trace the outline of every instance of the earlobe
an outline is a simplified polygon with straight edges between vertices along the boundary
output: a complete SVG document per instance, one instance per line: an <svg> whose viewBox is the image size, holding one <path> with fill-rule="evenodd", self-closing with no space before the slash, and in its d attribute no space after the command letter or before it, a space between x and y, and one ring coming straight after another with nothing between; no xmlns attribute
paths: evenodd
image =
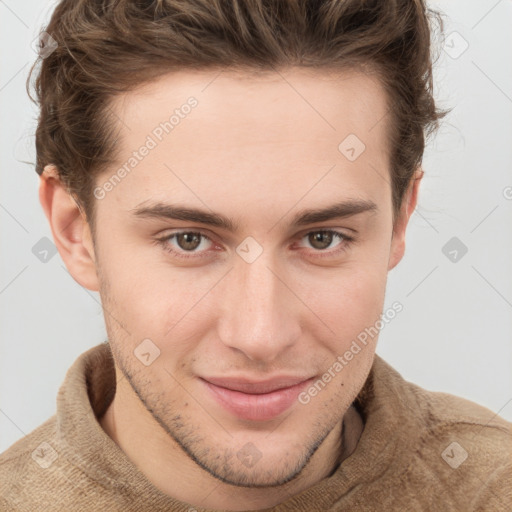
<svg viewBox="0 0 512 512"><path fill-rule="evenodd" d="M68 270L72 276L79 284L92 291L99 291L99 285L96 268L96 258L94 252L90 228L84 215L81 211L77 203L59 178L57 168L53 165L47 165L40 177L39 196L40 202L50 225L55 244Z"/></svg>
<svg viewBox="0 0 512 512"><path fill-rule="evenodd" d="M417 203L420 184L424 174L424 170L417 168L406 192L399 215L395 222L391 244L390 257L388 263L388 270L393 269L401 260L405 252L405 241L406 229L410 218L415 210Z"/></svg>

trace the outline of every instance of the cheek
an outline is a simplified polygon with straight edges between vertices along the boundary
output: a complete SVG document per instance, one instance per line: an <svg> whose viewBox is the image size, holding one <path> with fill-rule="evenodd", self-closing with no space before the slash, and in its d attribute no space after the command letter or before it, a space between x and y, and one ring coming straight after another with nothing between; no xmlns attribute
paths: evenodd
<svg viewBox="0 0 512 512"><path fill-rule="evenodd" d="M167 343L190 338L192 332L201 333L208 319L204 316L204 307L208 302L208 294L221 276L213 272L201 272L197 270L173 267L162 258L155 261L139 255L133 250L113 255L103 270L103 276L108 285L102 294L108 303L108 311L126 327L134 342L147 338L152 339L161 349ZM108 314L106 321L113 322ZM203 318L203 323L199 322L199 318Z"/></svg>
<svg viewBox="0 0 512 512"><path fill-rule="evenodd" d="M335 269L321 280L306 280L303 284L304 302L309 305L322 321L315 322L318 326L315 330L316 339L323 339L329 346L331 350L341 354L351 343L355 339L368 328L372 327L379 320L384 304L387 275L385 261L378 264L370 265L356 264L342 268Z"/></svg>
<svg viewBox="0 0 512 512"><path fill-rule="evenodd" d="M361 268L345 274L341 273L336 277L331 278L313 308L323 322L310 323L310 330L315 341L318 354L324 354L318 357L321 378L325 385L326 393L318 391L324 388L324 384L306 391L307 396L303 396L304 402L314 400L319 411L334 404L342 403L348 406L358 393L366 378L372 363L379 334L378 321L382 313L385 294L385 274L376 268L372 269ZM319 394L319 399L310 398L315 394ZM325 323L329 328L325 329Z"/></svg>

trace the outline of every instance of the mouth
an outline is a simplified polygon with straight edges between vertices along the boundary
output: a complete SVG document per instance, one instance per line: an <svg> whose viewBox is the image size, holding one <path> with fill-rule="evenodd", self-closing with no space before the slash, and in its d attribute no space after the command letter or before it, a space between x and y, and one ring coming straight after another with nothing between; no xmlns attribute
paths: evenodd
<svg viewBox="0 0 512 512"><path fill-rule="evenodd" d="M305 387L312 382L314 378L305 379L295 378L284 378L263 382L231 381L224 379L204 379L199 379L204 385L209 394L219 405L232 414L241 419L252 421L267 421L275 418L287 411L297 400L298 396Z"/></svg>

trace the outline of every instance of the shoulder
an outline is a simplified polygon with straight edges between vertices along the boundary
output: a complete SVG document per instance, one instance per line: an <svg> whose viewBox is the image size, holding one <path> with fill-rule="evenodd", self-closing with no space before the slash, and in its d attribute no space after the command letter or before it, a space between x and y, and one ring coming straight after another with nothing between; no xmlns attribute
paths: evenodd
<svg viewBox="0 0 512 512"><path fill-rule="evenodd" d="M409 389L417 402L422 405L423 413L421 417L425 426L424 439L435 437L441 439L451 439L455 442L459 439L461 443L465 442L468 449L472 452L474 457L494 454L494 461L510 462L511 458L506 456L512 454L512 423L504 419L497 413L483 406L464 398L447 393L429 391L407 382Z"/></svg>
<svg viewBox="0 0 512 512"><path fill-rule="evenodd" d="M75 494L75 488L76 470L64 454L63 444L59 433L57 416L54 415L24 437L13 444L0 455L0 511L5 512L20 512L36 510L69 510L69 498Z"/></svg>
<svg viewBox="0 0 512 512"><path fill-rule="evenodd" d="M371 392L375 395L377 389L379 407L387 404L394 409L396 414L411 428L415 427L420 438L427 439L434 437L439 438L459 436L461 440L466 440L468 447L476 444L488 450L499 452L503 461L507 460L504 456L512 447L510 442L512 438L512 423L504 419L497 413L481 405L467 399L447 393L427 390L412 382L406 380L391 366L381 358L376 356L373 388Z"/></svg>
<svg viewBox="0 0 512 512"><path fill-rule="evenodd" d="M406 499L410 510L415 503L421 509L455 511L508 510L512 497L512 424L490 409L464 398L447 393L430 391L404 379L396 370L380 357L376 356L370 382L363 395L363 403L367 403L367 412L381 423L388 423L387 433L388 443L392 448L387 460L389 489L404 489L402 494L393 492L394 499L401 500L399 505L404 507Z"/></svg>
<svg viewBox="0 0 512 512"><path fill-rule="evenodd" d="M409 447L412 453L411 464L408 469L409 475L422 474L425 487L437 488L445 501L457 507L463 506L467 511L494 510L507 510L512 500L512 424L489 409L464 398L445 393L428 391L408 382L407 387L413 398L409 404L420 409L418 428L418 436L414 438L414 446Z"/></svg>
<svg viewBox="0 0 512 512"><path fill-rule="evenodd" d="M13 444L0 455L0 503L3 507L2 510L20 510L25 497L30 493L29 489L32 484L36 485L35 493L39 482L44 481L44 470L50 467L58 457L55 440L56 436L56 416L54 415L27 435Z"/></svg>

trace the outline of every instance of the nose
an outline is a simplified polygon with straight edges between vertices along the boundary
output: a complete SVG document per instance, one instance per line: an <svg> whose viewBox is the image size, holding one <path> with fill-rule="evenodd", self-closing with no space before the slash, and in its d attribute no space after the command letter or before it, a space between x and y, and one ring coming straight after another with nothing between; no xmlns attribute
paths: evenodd
<svg viewBox="0 0 512 512"><path fill-rule="evenodd" d="M299 316L300 302L294 295L285 279L264 251L256 261L248 263L239 258L224 285L222 315L219 321L219 335L222 342L227 346L243 354L249 359L260 362L269 362L277 360L299 340L301 331Z"/></svg>

